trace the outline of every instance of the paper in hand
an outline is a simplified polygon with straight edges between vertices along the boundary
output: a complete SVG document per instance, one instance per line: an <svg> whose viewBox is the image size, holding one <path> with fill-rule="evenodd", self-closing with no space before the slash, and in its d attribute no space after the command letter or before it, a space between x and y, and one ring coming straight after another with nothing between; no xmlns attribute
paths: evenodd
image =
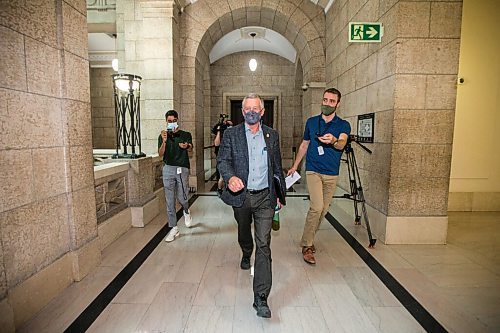
<svg viewBox="0 0 500 333"><path fill-rule="evenodd" d="M285 178L286 188L288 189L296 182L301 178L300 174L298 172L294 172L292 175L288 176Z"/></svg>

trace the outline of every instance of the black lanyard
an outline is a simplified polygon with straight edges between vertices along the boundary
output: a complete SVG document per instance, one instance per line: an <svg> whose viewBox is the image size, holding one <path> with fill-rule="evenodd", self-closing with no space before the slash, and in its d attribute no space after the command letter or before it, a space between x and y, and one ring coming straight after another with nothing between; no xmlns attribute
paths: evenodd
<svg viewBox="0 0 500 333"><path fill-rule="evenodd" d="M325 128L324 132L322 135L321 133L320 120L321 122L322 115L320 114L318 118L318 132L316 133L317 137L320 137L327 133L328 130L332 124L334 120L334 118L331 120Z"/></svg>

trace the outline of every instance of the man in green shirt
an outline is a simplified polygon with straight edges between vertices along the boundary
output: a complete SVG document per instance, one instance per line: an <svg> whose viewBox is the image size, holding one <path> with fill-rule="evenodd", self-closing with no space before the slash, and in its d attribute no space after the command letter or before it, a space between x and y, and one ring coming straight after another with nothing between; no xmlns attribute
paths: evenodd
<svg viewBox="0 0 500 333"><path fill-rule="evenodd" d="M191 227L192 223L192 219L189 210L187 197L188 191L188 179L190 166L188 152L191 151L193 146L191 133L179 129L178 122L178 113L174 110L170 110L165 114L167 125L167 129L162 131L158 138L158 152L160 157L163 157L163 179L166 203L167 207L167 214L169 226L172 228L165 238L165 242L171 242L179 235L175 207L175 197L183 208L186 227Z"/></svg>

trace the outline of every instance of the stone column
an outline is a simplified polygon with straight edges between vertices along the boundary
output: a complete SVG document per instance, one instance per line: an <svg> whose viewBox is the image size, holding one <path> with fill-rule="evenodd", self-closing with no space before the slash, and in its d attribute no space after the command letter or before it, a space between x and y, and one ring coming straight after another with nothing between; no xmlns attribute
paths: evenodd
<svg viewBox="0 0 500 333"><path fill-rule="evenodd" d="M95 208L94 178L92 148L90 106L90 89L88 55L86 20L86 2L80 1L71 6L62 1L62 11L58 17L62 22L58 27L63 36L60 41L62 61L61 66L62 96L62 128L64 137L66 170L69 214L70 245L74 253L73 267L76 281L80 281L94 267L100 262L100 251L97 239L97 224Z"/></svg>
<svg viewBox="0 0 500 333"><path fill-rule="evenodd" d="M300 139L297 144L297 152L302 141L304 129L307 119L311 117L320 113L321 106L323 93L325 89L325 82L312 82L307 84L309 85L307 90L303 91L302 102L302 128L297 128L297 134L300 133L299 130L301 130L301 134L299 135ZM305 162L305 157L302 161L303 166Z"/></svg>
<svg viewBox="0 0 500 333"><path fill-rule="evenodd" d="M390 244L409 243L433 243L442 244L446 242L447 228L447 207L449 187L453 125L456 96L456 80L458 69L462 2L427 2L423 3L401 2L397 5L393 14L399 24L398 39L395 48L395 76L394 109L388 212L386 227L385 242Z"/></svg>
<svg viewBox="0 0 500 333"><path fill-rule="evenodd" d="M0 21L0 56L2 60L0 67L0 119L2 130L0 138L0 166L1 172L0 205L1 236L0 262L0 325L3 331L14 331L43 307L56 295L75 280L79 280L101 261L97 235L92 154L86 12L86 3L82 0L67 2L58 0L33 3L14 1L2 2Z"/></svg>
<svg viewBox="0 0 500 333"><path fill-rule="evenodd" d="M318 115L321 111L321 107L323 95L325 88L325 82L308 82L309 87L303 94L303 120L305 125L306 120L312 116Z"/></svg>
<svg viewBox="0 0 500 333"><path fill-rule="evenodd" d="M157 152L157 139L160 132L165 126L165 113L170 109L174 109L179 98L174 92L177 85L175 71L175 46L174 39L177 32L177 9L174 0L136 0L132 1L118 1L116 6L117 17L116 15L119 65L121 72L139 75L143 78L141 89L141 127L142 149L146 154L153 154ZM180 122L182 126L183 120L181 116Z"/></svg>
<svg viewBox="0 0 500 333"><path fill-rule="evenodd" d="M375 112L375 134L374 143L367 146L374 152L370 155L354 144L353 148L355 152L372 229L379 239L389 244L445 243L447 230L447 208L454 110L455 106L462 5L461 1L448 2L432 1L428 2L394 1L390 3L380 2L376 11L373 0L363 3L352 1L334 3L328 13L327 40L327 73L331 72L330 84L337 85L343 96L339 114L351 123L353 134L357 129L357 115ZM347 38L348 25L350 21L382 22L385 31L380 43L348 43ZM348 190L347 174L341 170L339 186ZM352 204L337 200L336 204L348 206L352 210Z"/></svg>

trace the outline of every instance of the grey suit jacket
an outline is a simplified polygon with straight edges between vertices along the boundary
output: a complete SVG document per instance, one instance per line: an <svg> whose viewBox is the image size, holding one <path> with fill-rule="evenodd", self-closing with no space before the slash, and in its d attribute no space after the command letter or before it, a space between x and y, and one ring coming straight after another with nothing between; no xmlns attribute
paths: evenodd
<svg viewBox="0 0 500 333"><path fill-rule="evenodd" d="M220 174L224 180L226 185L220 198L227 204L236 207L241 207L246 199L249 170L249 163L248 146L246 138L244 122L226 130L220 146L217 158L217 166ZM282 168L279 138L278 132L267 126L262 125L262 128L268 154L268 181L270 192L271 205L273 210L277 203L277 196L275 187L273 177L277 178L281 187L281 193L286 193L286 187ZM242 180L245 186L243 190L235 193L230 191L227 186L229 180L232 176L236 176Z"/></svg>

